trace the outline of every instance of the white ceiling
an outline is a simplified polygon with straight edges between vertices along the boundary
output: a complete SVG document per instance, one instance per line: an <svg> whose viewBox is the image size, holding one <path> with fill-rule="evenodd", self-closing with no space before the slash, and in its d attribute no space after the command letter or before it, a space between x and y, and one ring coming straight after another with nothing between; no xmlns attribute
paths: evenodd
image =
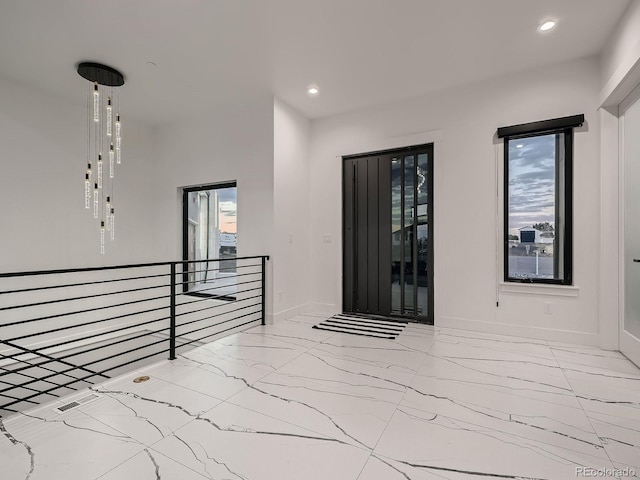
<svg viewBox="0 0 640 480"><path fill-rule="evenodd" d="M599 53L631 0L195 0L0 0L0 76L84 102L84 81L74 72L78 61L98 61L123 71L128 82L121 90L123 113L153 125L202 113L222 103L235 103L272 93L311 118L318 118L523 70ZM543 35L535 27L546 18L558 19L558 28ZM304 89L314 82L322 91L317 98L308 98Z"/></svg>

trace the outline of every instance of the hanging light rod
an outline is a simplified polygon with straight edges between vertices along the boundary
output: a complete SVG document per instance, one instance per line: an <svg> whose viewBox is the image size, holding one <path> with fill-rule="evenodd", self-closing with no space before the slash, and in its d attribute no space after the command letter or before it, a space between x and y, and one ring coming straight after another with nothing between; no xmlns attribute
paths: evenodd
<svg viewBox="0 0 640 480"><path fill-rule="evenodd" d="M115 172L122 162L122 127L119 102L119 87L125 83L123 74L111 67L92 62L80 62L77 66L77 73L88 81L87 96L87 156L83 161L86 166L84 177L84 208L89 212L93 211L93 218L98 222L100 235L100 253L105 255L105 237L108 230L111 241L115 240Z"/></svg>
<svg viewBox="0 0 640 480"><path fill-rule="evenodd" d="M78 64L77 70L78 74L87 80L104 86L117 87L121 86L125 83L123 74L114 68L102 64L91 62L82 62Z"/></svg>

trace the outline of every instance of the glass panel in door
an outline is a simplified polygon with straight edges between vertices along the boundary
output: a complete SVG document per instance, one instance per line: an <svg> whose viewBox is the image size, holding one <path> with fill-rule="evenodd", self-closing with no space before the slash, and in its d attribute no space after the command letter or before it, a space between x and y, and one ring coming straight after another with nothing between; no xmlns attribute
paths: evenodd
<svg viewBox="0 0 640 480"><path fill-rule="evenodd" d="M416 246L417 250L417 263L416 267L417 271L417 290L418 288L417 302L418 314L422 316L427 315L428 311L428 279L430 259L429 238L429 179L428 154L419 154L417 168L417 242Z"/></svg>
<svg viewBox="0 0 640 480"><path fill-rule="evenodd" d="M415 163L414 156L408 156L404 158L404 214L403 237L403 252L404 268L403 283L404 309L403 314L416 315L415 294L415 280L414 276L415 272L414 255L415 251L414 246L414 228L415 224L414 220L415 206L414 198L415 176Z"/></svg>
<svg viewBox="0 0 640 480"><path fill-rule="evenodd" d="M401 314L402 296L401 277L402 255L402 238L403 234L402 223L402 157L392 157L391 162L391 220L392 229L391 233L392 237L391 242L392 249L391 254L392 270L391 301L391 311L395 314Z"/></svg>
<svg viewBox="0 0 640 480"><path fill-rule="evenodd" d="M430 247L428 223L429 200L430 196L429 186L429 157L427 153L421 153L414 155L405 155L391 158L391 225L392 247L391 259L392 265L391 305L393 314L414 318L430 318L429 303L429 281Z"/></svg>

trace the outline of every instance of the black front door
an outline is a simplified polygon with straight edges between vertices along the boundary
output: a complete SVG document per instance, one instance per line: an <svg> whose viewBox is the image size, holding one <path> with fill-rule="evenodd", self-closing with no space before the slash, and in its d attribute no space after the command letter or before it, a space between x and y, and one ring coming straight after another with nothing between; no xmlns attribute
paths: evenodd
<svg viewBox="0 0 640 480"><path fill-rule="evenodd" d="M343 158L343 308L345 312L400 317L426 323L433 323L433 144L399 150Z"/></svg>

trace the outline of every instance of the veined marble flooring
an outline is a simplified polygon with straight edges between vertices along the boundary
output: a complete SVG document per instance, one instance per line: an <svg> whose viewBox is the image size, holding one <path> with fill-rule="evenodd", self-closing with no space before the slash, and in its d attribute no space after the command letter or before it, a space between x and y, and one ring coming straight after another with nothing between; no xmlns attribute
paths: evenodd
<svg viewBox="0 0 640 480"><path fill-rule="evenodd" d="M55 412L55 403L4 419L0 426L0 479L5 480L159 480L227 479L232 480L290 479L301 480L418 480L626 478L640 478L640 370L620 354L589 347L437 328L410 324L395 341L362 337L311 329L320 316L310 313L270 326L253 328L192 350L173 362L166 361L92 387L98 398L63 414ZM131 382L139 374L151 376L144 384ZM59 403L87 396L86 390Z"/></svg>

